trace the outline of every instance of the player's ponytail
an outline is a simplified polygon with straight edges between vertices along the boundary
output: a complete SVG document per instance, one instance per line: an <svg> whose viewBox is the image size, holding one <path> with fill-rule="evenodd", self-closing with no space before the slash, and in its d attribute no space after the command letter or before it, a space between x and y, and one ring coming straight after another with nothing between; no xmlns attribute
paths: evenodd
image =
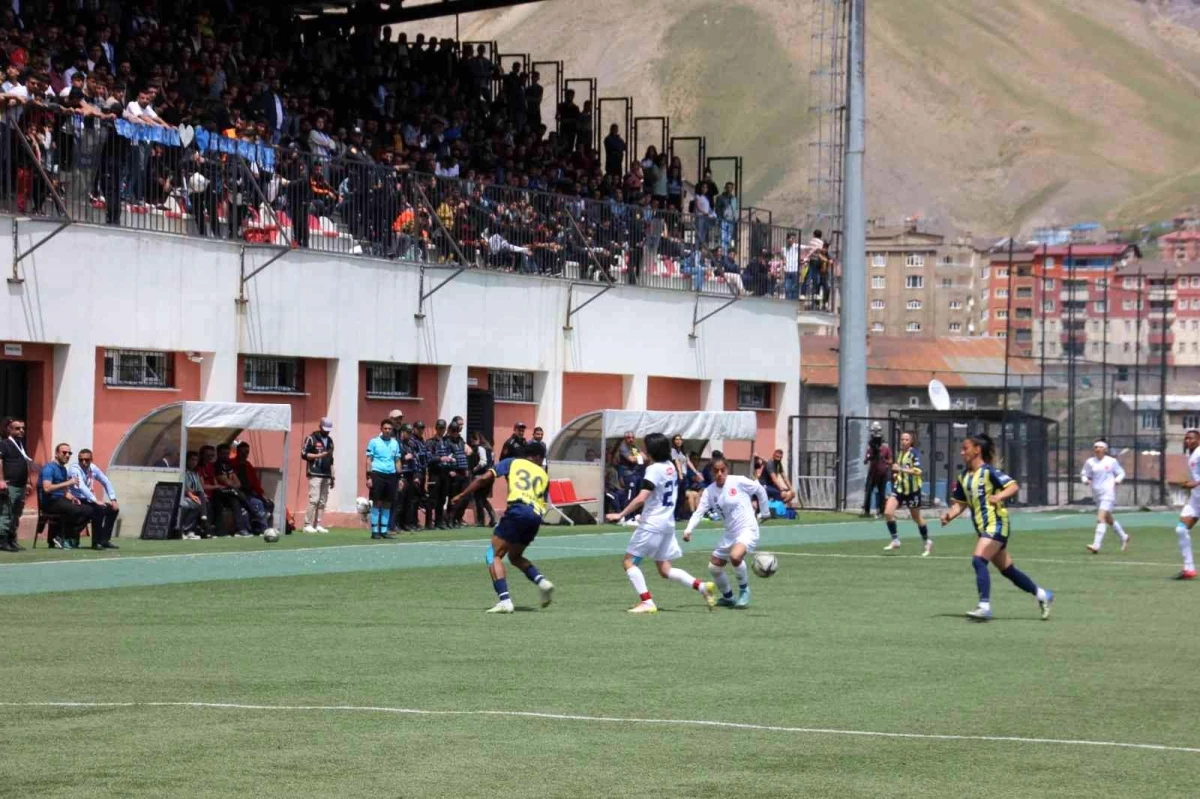
<svg viewBox="0 0 1200 799"><path fill-rule="evenodd" d="M982 460L986 463L993 466L999 467L1001 464L996 452L995 444L992 438L986 433L978 433L969 438L980 448Z"/></svg>

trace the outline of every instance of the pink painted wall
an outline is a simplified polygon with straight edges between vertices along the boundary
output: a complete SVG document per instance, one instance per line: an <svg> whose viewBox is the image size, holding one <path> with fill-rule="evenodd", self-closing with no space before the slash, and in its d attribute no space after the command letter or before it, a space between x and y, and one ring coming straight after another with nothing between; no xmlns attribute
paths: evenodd
<svg viewBox="0 0 1200 799"><path fill-rule="evenodd" d="M107 469L115 447L136 422L158 407L175 402L199 400L201 395L201 365L191 361L181 352L172 353L175 385L173 390L125 388L106 386L104 380L104 364L105 348L97 348L95 355L96 361L93 436L92 442L71 442L76 449L87 445L94 450L95 464Z"/></svg>
<svg viewBox="0 0 1200 799"><path fill-rule="evenodd" d="M563 375L562 423L564 424L584 414L601 409L620 409L624 408L623 391L623 379L621 375L568 372Z"/></svg>
<svg viewBox="0 0 1200 799"><path fill-rule="evenodd" d="M647 406L648 410L669 411L700 411L701 393L701 384L697 380L656 377L650 377L648 381L647 396Z"/></svg>

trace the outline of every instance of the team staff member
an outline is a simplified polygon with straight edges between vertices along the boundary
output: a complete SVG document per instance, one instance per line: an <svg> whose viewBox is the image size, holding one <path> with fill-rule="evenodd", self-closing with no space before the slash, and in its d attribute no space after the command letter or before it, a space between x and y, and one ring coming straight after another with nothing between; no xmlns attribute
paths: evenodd
<svg viewBox="0 0 1200 799"><path fill-rule="evenodd" d="M17 541L18 526L30 485L30 469L32 462L25 449L25 421L17 419L4 419L0 425L0 551L17 552L24 549Z"/></svg>
<svg viewBox="0 0 1200 799"><path fill-rule="evenodd" d="M72 452L69 444L61 443L56 446L54 460L43 467L39 475L41 495L40 501L43 512L56 515L61 518L59 536L54 539L52 545L63 549L78 548L79 533L91 518L91 513L83 507L79 500L70 494L69 490L78 484L78 478L69 476L67 468Z"/></svg>
<svg viewBox="0 0 1200 799"><path fill-rule="evenodd" d="M400 427L401 460L397 501L392 513L391 531L411 532L415 526L409 522L410 509L415 498L415 486L416 458L415 451L416 443L412 435L413 431L411 425L405 424Z"/></svg>
<svg viewBox="0 0 1200 799"><path fill-rule="evenodd" d="M1007 548L1009 536L1009 517L1004 502L1018 493L1020 487L1013 479L994 465L995 444L985 433L965 438L960 450L964 467L952 494L954 506L940 516L943 527L964 512L969 512L977 534L977 540L972 561L976 576L979 601L977 608L967 613L968 618L978 621L991 620L989 562L1017 587L1035 596L1040 607L1042 619L1048 619L1054 599L1054 593L1038 586L1032 579L1015 567Z"/></svg>
<svg viewBox="0 0 1200 799"><path fill-rule="evenodd" d="M511 564L521 570L539 589L542 607L550 606L554 587L524 555L524 550L536 539L547 505L548 475L542 467L546 449L539 443L526 444L522 456L503 460L468 484L464 490L452 498L452 507L457 508L478 492L489 490L497 477L505 477L507 482L507 508L495 530L485 557L498 601L487 613L508 614L515 610L508 588L503 560L507 556Z"/></svg>
<svg viewBox="0 0 1200 799"><path fill-rule="evenodd" d="M307 437L302 447L302 457L305 461L308 484L308 505L306 511L303 533L329 533L320 523L320 516L327 503L329 491L334 485L333 469L334 457L334 443L330 435L333 425L329 416L320 420L319 428Z"/></svg>
<svg viewBox="0 0 1200 799"><path fill-rule="evenodd" d="M369 441L366 450L367 486L369 490L372 506L369 514L372 539L391 539L388 529L390 511L396 491L400 461L400 444L394 437L394 425L390 418L382 421L380 425L380 435Z"/></svg>
<svg viewBox="0 0 1200 799"><path fill-rule="evenodd" d="M900 453L892 467L893 494L888 498L884 511L887 528L891 537L890 543L885 547L885 551L891 551L899 548L901 544L895 519L897 507L908 507L912 519L918 526L918 530L924 542L922 557L926 557L932 552L932 541L929 536L928 529L921 516L920 508L922 499L923 469L920 452L915 445L915 433L903 432L900 437Z"/></svg>
<svg viewBox="0 0 1200 799"><path fill-rule="evenodd" d="M68 475L78 481L70 489L70 493L91 514L92 538L91 549L119 549L117 545L111 543L112 534L119 511L115 489L107 477L93 462L93 454L91 449L80 449L77 458L77 464L68 467ZM103 487L105 492L105 501L101 502L93 491L93 484L98 481Z"/></svg>

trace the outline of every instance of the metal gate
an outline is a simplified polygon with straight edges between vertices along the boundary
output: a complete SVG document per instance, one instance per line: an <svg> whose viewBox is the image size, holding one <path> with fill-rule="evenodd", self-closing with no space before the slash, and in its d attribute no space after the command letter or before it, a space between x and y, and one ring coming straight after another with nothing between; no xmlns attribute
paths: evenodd
<svg viewBox="0 0 1200 799"><path fill-rule="evenodd" d="M804 416L789 416L788 427L788 469L792 484L803 507L807 509L836 510L839 506L839 454L842 450L840 435L841 427L837 416Z"/></svg>

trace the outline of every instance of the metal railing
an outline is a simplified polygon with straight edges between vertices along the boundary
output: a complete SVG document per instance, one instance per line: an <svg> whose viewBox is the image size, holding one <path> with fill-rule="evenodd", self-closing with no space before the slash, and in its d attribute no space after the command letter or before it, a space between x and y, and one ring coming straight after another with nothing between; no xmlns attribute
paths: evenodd
<svg viewBox="0 0 1200 799"><path fill-rule="evenodd" d="M789 244L804 244L800 229L667 210L648 196L640 205L580 195L585 188L552 174L535 179L482 180L472 173L436 176L374 161L352 150L333 157L225 138L209 132L134 125L123 120L49 110L31 104L20 122L0 123L0 212L191 236L225 238L255 245L300 248L453 267L482 268L565 279L627 284L709 294L773 297L804 301L811 307L835 308L834 265L793 272L787 270Z"/></svg>

